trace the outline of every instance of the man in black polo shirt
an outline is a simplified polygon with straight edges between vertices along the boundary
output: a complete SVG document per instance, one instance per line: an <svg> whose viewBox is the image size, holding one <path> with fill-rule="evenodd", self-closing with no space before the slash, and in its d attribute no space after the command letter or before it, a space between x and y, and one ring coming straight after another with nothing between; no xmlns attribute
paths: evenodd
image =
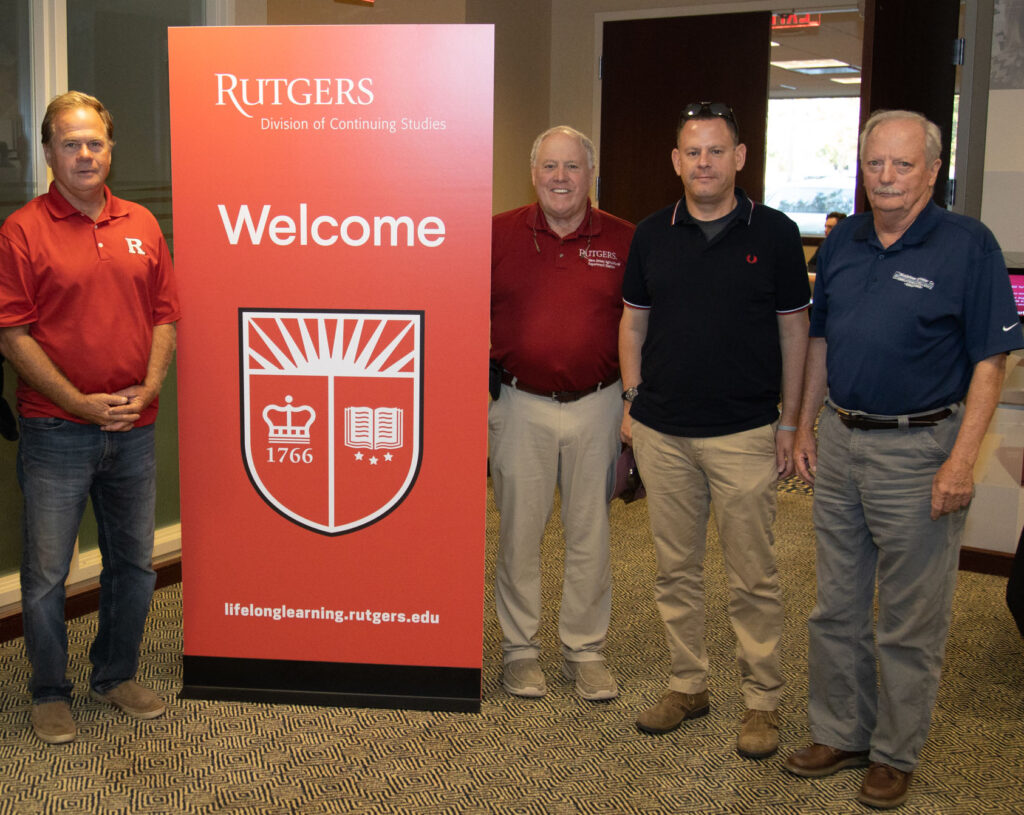
<svg viewBox="0 0 1024 815"><path fill-rule="evenodd" d="M733 183L746 158L731 108L718 102L687 105L680 118L672 160L684 187L684 198L644 220L637 228L625 272L619 346L625 405L621 438L632 446L647 489L649 512L658 561L656 600L665 625L672 666L667 691L657 704L638 715L637 728L646 733L666 733L709 710L704 632L703 563L709 507L713 502L731 591L729 611L736 637L745 712L736 747L741 755L759 759L775 752L779 743L777 707L783 684L777 651L784 619L773 548L776 480L794 473L793 448L807 339L809 290L799 230L783 213L755 204Z"/></svg>

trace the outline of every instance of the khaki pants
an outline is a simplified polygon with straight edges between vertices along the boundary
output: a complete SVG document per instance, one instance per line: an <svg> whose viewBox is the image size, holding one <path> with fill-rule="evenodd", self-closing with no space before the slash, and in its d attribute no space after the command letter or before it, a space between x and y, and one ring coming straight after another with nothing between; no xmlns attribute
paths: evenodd
<svg viewBox="0 0 1024 815"><path fill-rule="evenodd" d="M570 661L601 660L610 618L611 598L608 504L614 484L614 469L620 445L618 436L622 413L619 382L573 402L561 403L502 385L500 398L489 405L489 452L495 500L501 516L495 590L496 610L503 634L504 662L539 656L538 632L541 610L540 542L552 507L555 485L559 486L565 539L565 561L559 625L563 656Z"/></svg>
<svg viewBox="0 0 1024 815"><path fill-rule="evenodd" d="M704 641L705 616L703 582L703 566L709 510L714 505L729 587L729 615L736 637L743 698L748 709L776 710L783 685L777 652L783 624L783 610L776 568L772 528L776 505L776 476L774 426L770 425L735 434L705 438L681 437L660 433L634 420L632 426L635 458L647 489L648 508L657 557L656 601L665 626L671 661L670 689L691 695L707 688L708 661Z"/></svg>

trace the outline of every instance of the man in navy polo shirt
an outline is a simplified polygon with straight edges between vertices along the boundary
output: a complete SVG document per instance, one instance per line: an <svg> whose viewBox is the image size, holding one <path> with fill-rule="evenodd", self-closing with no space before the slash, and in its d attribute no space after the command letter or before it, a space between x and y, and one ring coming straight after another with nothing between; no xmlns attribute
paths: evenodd
<svg viewBox="0 0 1024 815"><path fill-rule="evenodd" d="M788 756L786 769L803 777L824 777L844 768L869 764L857 800L880 809L902 804L927 733L939 682L967 510L973 494L973 466L1002 387L1006 353L1024 344L1002 254L991 232L977 220L947 212L931 201L940 162L940 130L917 112L881 110L870 117L861 134L860 155L864 184L873 211L841 221L822 246L815 288L805 386L795 450L799 474L815 487L814 521L817 537L817 604L809 620L809 715L812 744ZM872 623L876 582L879 612L873 640ZM824 399L817 446L812 429Z"/></svg>
<svg viewBox="0 0 1024 815"><path fill-rule="evenodd" d="M615 698L619 688L602 655L610 620L611 596L608 504L614 484L620 410L617 329L621 311L621 280L634 226L592 206L588 197L595 170L595 149L589 138L570 127L558 126L539 135L531 152L531 175L538 202L493 216L492 238L491 355L494 378L489 415L489 454L495 501L501 514L495 590L496 611L503 633L503 686L508 693L525 697L542 697L548 688L539 661L540 643L537 637L541 613L540 544L558 485L565 536L565 565L559 621L563 676L573 682L580 697L593 701Z"/></svg>
<svg viewBox="0 0 1024 815"><path fill-rule="evenodd" d="M782 213L752 202L734 183L746 160L732 109L721 103L688 104L680 117L672 160L684 187L684 198L639 223L630 252L623 287L624 311L618 336L625 405L620 437L632 446L644 481L658 564L656 599L665 626L671 661L668 690L655 705L639 714L636 725L643 733L666 733L709 711L704 625L703 566L709 510L713 503L730 586L729 614L735 632L745 711L736 744L740 755L763 759L778 747L778 704L783 687L778 648L784 618L771 531L776 509L776 480L793 474L792 450L807 340L808 279L798 226Z"/></svg>

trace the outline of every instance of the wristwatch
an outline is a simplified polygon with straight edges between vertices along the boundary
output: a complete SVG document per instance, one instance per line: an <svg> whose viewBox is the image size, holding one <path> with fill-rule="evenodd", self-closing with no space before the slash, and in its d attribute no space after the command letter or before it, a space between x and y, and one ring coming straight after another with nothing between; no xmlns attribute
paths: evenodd
<svg viewBox="0 0 1024 815"><path fill-rule="evenodd" d="M638 395L638 389L635 387L631 387L623 391L622 395L622 399L626 402L632 403Z"/></svg>

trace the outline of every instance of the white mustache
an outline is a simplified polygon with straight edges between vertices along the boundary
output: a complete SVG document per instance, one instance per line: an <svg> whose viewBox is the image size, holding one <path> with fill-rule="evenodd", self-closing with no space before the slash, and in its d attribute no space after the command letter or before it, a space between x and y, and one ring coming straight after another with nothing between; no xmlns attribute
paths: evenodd
<svg viewBox="0 0 1024 815"><path fill-rule="evenodd" d="M872 193L876 195L891 195L900 194L900 190L898 188L891 186L880 186L872 189Z"/></svg>

